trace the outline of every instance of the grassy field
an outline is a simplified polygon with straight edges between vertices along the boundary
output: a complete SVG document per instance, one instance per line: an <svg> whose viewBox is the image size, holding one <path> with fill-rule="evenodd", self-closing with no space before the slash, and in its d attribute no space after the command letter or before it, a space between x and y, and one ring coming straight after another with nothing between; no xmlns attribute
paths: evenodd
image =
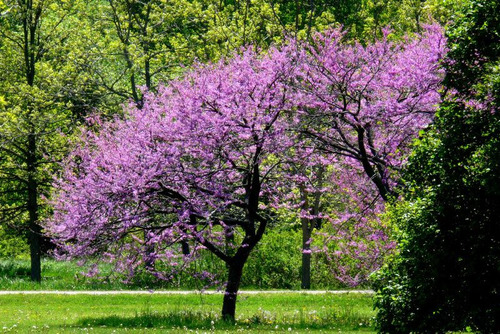
<svg viewBox="0 0 500 334"><path fill-rule="evenodd" d="M221 320L219 315L222 304L222 295L161 295L157 294L135 295L98 295L26 294L0 295L0 333L79 333L83 332L110 333L130 332L135 333L163 332L176 333L230 333L234 332L255 333L280 332L293 333L314 332L328 333L373 332L373 313L371 296L354 294L342 295L326 294L322 295L288 294L269 294L263 293L255 295L239 295L237 309L237 324L234 326ZM102 281L87 278L81 274L82 269L71 262L60 262L46 259L42 263L43 278L41 283L34 283L29 280L29 261L0 259L0 290L146 290L150 288L156 290L202 288L201 286L160 282L154 282L147 278L126 284L118 280Z"/></svg>
<svg viewBox="0 0 500 334"><path fill-rule="evenodd" d="M0 295L0 331L16 333L74 333L78 332L111 333L131 332L136 333L162 332L223 333L239 332L250 333L283 332L291 333L318 332L326 333L373 332L372 318L374 313L370 296L353 294L341 295L326 294L320 295L288 294L269 294L264 293L255 295L240 295L237 307L237 324L234 326L221 320L219 314L222 303L222 295L56 295Z"/></svg>
<svg viewBox="0 0 500 334"><path fill-rule="evenodd" d="M109 279L98 279L86 277L83 273L85 269L76 265L75 261L58 261L48 258L42 259L42 283L34 283L29 279L30 273L30 260L0 258L0 290L145 290L149 289L186 290L202 290L207 282L202 282L186 273L182 273L175 279L169 282L159 281L150 275L140 275L126 283L116 276ZM343 290L349 287L334 280L333 275L331 282L317 284L313 282L312 289L327 290ZM288 287L278 286L264 286L269 289L287 289L291 288L300 289L300 278L298 274L294 284ZM248 290L255 289L259 290L264 288L263 286L251 285L243 283L242 288ZM109 264L102 264L101 269L104 274L114 272ZM223 281L226 275L225 270L219 278ZM357 288L366 289L370 286L363 286ZM251 273L248 269L245 273Z"/></svg>
<svg viewBox="0 0 500 334"><path fill-rule="evenodd" d="M184 280L179 280L168 282L157 280L152 275L135 277L133 281L125 283L118 277L110 277L109 279L95 278L89 278L84 274L85 268L80 267L73 261L58 261L46 258L42 260L42 281L37 283L30 281L30 261L17 259L0 259L0 290L108 290L132 290L163 289L174 290L185 289L189 290L196 289L202 289L204 286L196 280L186 275ZM112 271L110 264L102 264L101 269L104 276Z"/></svg>

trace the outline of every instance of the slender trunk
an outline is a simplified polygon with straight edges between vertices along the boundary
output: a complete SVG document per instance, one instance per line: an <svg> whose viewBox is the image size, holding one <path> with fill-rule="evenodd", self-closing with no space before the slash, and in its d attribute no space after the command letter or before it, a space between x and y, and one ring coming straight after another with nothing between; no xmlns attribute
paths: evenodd
<svg viewBox="0 0 500 334"><path fill-rule="evenodd" d="M311 289L311 259L310 246L309 242L311 237L311 223L310 219L303 218L301 219L302 227L302 261L301 284L301 289Z"/></svg>
<svg viewBox="0 0 500 334"><path fill-rule="evenodd" d="M247 255L245 258L239 261L235 261L228 265L228 279L223 301L222 313L222 317L224 320L234 322L235 317L237 294L240 286L243 268L246 261Z"/></svg>
<svg viewBox="0 0 500 334"><path fill-rule="evenodd" d="M29 213L30 217L29 230L30 253L31 265L31 269L30 276L32 281L39 282L41 281L41 256L40 245L41 227L35 222L33 222L33 216L36 215L35 209L31 210L30 208Z"/></svg>
<svg viewBox="0 0 500 334"><path fill-rule="evenodd" d="M145 71L145 79L146 85L148 92L151 91L152 84L151 75L150 64L149 55L147 55L144 63ZM147 49L145 50L146 54L147 54L148 50Z"/></svg>
<svg viewBox="0 0 500 334"><path fill-rule="evenodd" d="M31 264L31 280L41 282L41 228L38 223L38 191L37 182L35 178L36 170L36 145L35 136L32 132L28 137L28 147L29 149L27 162L28 180L28 201L27 206L29 217L29 237Z"/></svg>
<svg viewBox="0 0 500 334"><path fill-rule="evenodd" d="M301 289L310 289L311 281L311 256L309 252L310 248L309 242L313 226L312 225L311 219L303 217L301 218L302 236L302 252L301 275ZM304 185L301 185L299 188L302 204L302 211L309 213L310 209L309 205L308 196Z"/></svg>
<svg viewBox="0 0 500 334"><path fill-rule="evenodd" d="M322 166L318 166L315 172L317 180L317 185L318 189L313 194L313 202L311 207L305 185L301 185L299 188L302 204L302 211L312 214L315 218L311 219L305 217L301 218L302 236L302 251L301 289L311 289L311 249L310 245L312 233L315 228L319 228L320 221L317 217L320 211L321 197L322 193L319 189L322 187L324 178L324 169Z"/></svg>
<svg viewBox="0 0 500 334"><path fill-rule="evenodd" d="M189 244L188 242L183 240L184 241L181 241L182 254L186 256L190 254L190 249Z"/></svg>
<svg viewBox="0 0 500 334"><path fill-rule="evenodd" d="M148 270L153 271L155 268L155 262L154 257L151 255L154 254L155 250L154 244L150 244L149 230L145 229L143 233L144 235L145 253L144 257L144 261L145 269Z"/></svg>

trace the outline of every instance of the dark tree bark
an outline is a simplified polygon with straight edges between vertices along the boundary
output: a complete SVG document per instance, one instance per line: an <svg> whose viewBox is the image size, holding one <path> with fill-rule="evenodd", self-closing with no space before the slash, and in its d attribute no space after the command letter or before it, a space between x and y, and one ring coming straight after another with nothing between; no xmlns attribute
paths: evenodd
<svg viewBox="0 0 500 334"><path fill-rule="evenodd" d="M30 126L26 154L27 186L27 194L28 226L28 239L30 247L31 269L31 281L41 282L41 228L38 222L38 196L40 195L38 191L38 182L36 177L38 160L37 155L37 136L35 127L32 123L32 118L33 107L31 103L28 103L28 118ZM23 8L24 14L22 18L23 32L23 47L25 74L27 84L32 87L35 85L35 80L37 56L40 46L39 36L37 36L37 30L39 27L42 10L42 3L34 6L33 1L28 1L19 3Z"/></svg>
<svg viewBox="0 0 500 334"><path fill-rule="evenodd" d="M301 287L303 289L311 289L311 259L310 246L309 241L311 237L312 228L311 227L311 223L309 219L302 218L302 252Z"/></svg>
<svg viewBox="0 0 500 334"><path fill-rule="evenodd" d="M301 277L301 289L311 289L311 251L310 243L313 229L319 228L318 218L311 219L303 217L301 218L302 238L302 254ZM320 211L321 199L321 192L317 191L313 194L313 203L311 207L308 196L304 184L299 189L301 198L303 211L308 212L314 216L318 215ZM323 183L324 175L324 171L323 167L319 167L316 172L317 187L321 188Z"/></svg>
<svg viewBox="0 0 500 334"><path fill-rule="evenodd" d="M35 152L36 152L36 139L34 134L29 134L28 139L28 150L27 162L28 180L27 184L28 190L28 201L27 206L29 217L29 228L28 235L30 248L31 266L31 280L39 282L41 281L41 228L38 222L38 185L36 179L36 164L37 160Z"/></svg>
<svg viewBox="0 0 500 334"><path fill-rule="evenodd" d="M228 266L228 279L226 287L223 301L222 314L222 318L227 321L234 322L235 318L237 295L240 285L244 265L248 256L248 254L240 259L236 258Z"/></svg>

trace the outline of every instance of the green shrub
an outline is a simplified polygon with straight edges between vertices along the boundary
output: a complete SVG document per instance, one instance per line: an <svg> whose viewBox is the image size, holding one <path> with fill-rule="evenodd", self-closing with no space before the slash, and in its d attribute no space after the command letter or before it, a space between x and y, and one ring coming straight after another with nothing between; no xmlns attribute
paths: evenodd
<svg viewBox="0 0 500 334"><path fill-rule="evenodd" d="M392 209L392 218L401 230L399 237L400 250L399 255L380 275L377 287L378 293L375 304L379 311L377 316L380 332L386 333L432 332L459 331L468 327L476 331L487 333L500 333L500 120L500 114L470 110L457 102L443 105L436 125L440 131L431 133L417 147L406 172L406 182L405 201Z"/></svg>

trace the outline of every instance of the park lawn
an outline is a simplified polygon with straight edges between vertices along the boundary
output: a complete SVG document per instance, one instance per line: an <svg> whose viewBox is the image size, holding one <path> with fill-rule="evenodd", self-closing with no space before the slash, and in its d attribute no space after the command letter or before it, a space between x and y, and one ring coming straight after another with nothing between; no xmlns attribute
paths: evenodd
<svg viewBox="0 0 500 334"><path fill-rule="evenodd" d="M83 332L106 333L120 333L124 332L139 333L159 332L226 333L236 332L253 333L278 332L296 333L315 332L330 333L335 332L348 333L361 332L368 333L374 331L372 318L375 314L373 310L371 296L356 294L335 295L329 293L318 295L294 294L270 294L262 293L255 295L239 295L237 307L237 324L233 326L222 321L219 315L222 303L222 295L157 295L88 295L34 294L0 295L0 332L27 333L79 333Z"/></svg>

